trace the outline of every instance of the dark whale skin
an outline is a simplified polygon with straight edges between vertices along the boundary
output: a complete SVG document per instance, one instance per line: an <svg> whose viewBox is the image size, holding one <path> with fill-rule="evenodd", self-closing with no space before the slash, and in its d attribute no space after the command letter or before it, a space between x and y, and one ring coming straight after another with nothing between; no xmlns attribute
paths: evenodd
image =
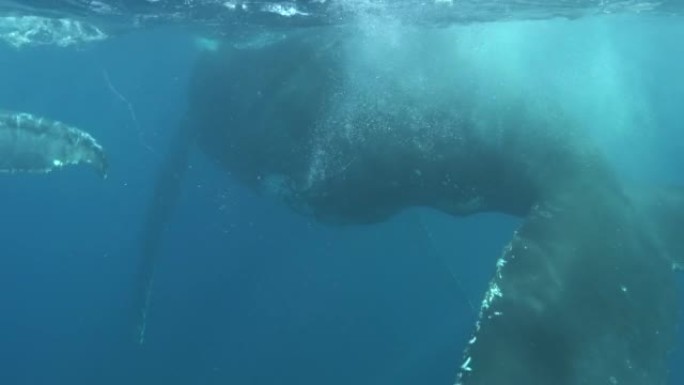
<svg viewBox="0 0 684 385"><path fill-rule="evenodd" d="M330 29L282 36L258 47L236 47L227 42L199 58L190 87L189 107L178 137L160 176L144 241L143 297L147 302L160 232L168 215L173 197L163 192L177 190L187 157L188 143L197 142L202 150L233 177L256 191L274 196L297 211L330 224L361 224L379 222L410 206L426 206L457 216L493 211L525 218L502 255L483 301L475 329L456 374L456 383L464 385L666 385L669 353L673 346L678 306L674 272L682 266L684 240L679 236L684 219L684 195L679 188L628 186L619 179L589 136L550 104L541 108L515 92L494 99L482 86L483 79L447 51L427 48L445 32L419 31L403 39L400 50L386 49L362 35Z"/></svg>

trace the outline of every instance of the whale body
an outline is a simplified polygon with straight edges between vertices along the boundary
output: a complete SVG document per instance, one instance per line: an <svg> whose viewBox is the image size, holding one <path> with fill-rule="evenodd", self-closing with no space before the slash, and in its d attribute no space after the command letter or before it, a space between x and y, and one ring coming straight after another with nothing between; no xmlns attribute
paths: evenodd
<svg viewBox="0 0 684 385"><path fill-rule="evenodd" d="M298 212L327 223L352 224L381 222L407 207L426 206L457 216L494 211L525 218L497 263L497 270L482 301L479 317L457 373L458 385L576 385L611 384L650 385L667 383L668 354L673 347L678 306L674 270L682 266L684 243L679 235L684 221L684 194L676 187L626 185L615 173L601 151L573 120L552 105L533 104L513 90L492 98L483 78L453 51L425 48L444 36L437 32L417 32L403 41L401 50L370 40L365 36L327 30L274 37L271 42L254 47L223 44L199 58L191 84L188 111L180 129L178 145L170 154L156 190L161 195L180 180L189 142L196 142L205 153L240 182L283 201ZM161 225L171 199L154 199L168 206L153 205L146 240L146 301L149 297L150 268L155 261L150 245L158 241Z"/></svg>

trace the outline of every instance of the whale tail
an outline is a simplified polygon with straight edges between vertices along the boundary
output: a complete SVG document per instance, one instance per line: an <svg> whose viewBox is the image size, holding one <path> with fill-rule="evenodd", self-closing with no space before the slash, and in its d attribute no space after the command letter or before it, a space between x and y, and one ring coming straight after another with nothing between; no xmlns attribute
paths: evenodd
<svg viewBox="0 0 684 385"><path fill-rule="evenodd" d="M474 335L466 349L457 384L466 385L512 385L516 384L539 385L553 384L564 385L610 383L636 385L667 384L668 354L672 347L677 321L677 287L670 260L681 264L682 239L678 235L684 222L684 194L675 189L654 194L641 194L637 200L619 190L599 189L595 191L581 191L544 201L535 205L497 263L497 270L483 301Z"/></svg>

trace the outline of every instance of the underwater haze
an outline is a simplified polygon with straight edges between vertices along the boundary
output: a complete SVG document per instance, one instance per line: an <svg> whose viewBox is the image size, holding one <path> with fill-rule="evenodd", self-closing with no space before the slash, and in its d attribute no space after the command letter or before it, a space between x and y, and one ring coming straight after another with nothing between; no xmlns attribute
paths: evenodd
<svg viewBox="0 0 684 385"><path fill-rule="evenodd" d="M349 28L368 37L370 42L349 66L368 61L395 77L405 71L407 88L418 78L410 32L422 28L434 32L434 42L420 47L425 52L454 49L462 66L452 70L480 86L478 97L494 106L505 95L521 95L538 105L555 104L598 144L623 180L684 186L684 22L677 2L469 2L434 1L424 8L413 2L388 3L368 1L234 2L170 2L161 1L65 1L60 7L49 1L0 1L0 110L23 111L69 123L92 134L107 151L110 169L105 181L88 167L74 167L47 174L0 173L0 383L8 385L153 384L264 384L313 385L454 384L497 258L522 220L496 212L456 218L421 206L405 210L382 223L346 226L327 225L299 214L267 195L254 192L192 145L170 220L159 219L163 226L142 343L138 337L135 299L140 282L141 250L156 183L188 107L189 87L197 60L220 44L260 47L292 31L317 33L315 28ZM680 308L677 340L670 358L669 384L684 384L684 335ZM678 274L679 303L684 305L684 275ZM317 83L314 73L301 81Z"/></svg>

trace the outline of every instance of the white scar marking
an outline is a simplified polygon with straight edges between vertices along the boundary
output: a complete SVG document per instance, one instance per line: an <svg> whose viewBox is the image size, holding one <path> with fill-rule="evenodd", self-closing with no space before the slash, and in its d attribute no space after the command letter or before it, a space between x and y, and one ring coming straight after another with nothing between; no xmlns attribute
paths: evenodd
<svg viewBox="0 0 684 385"><path fill-rule="evenodd" d="M464 363L462 364L461 369L465 371L472 371L472 368L469 366L471 361L471 357L467 357Z"/></svg>

